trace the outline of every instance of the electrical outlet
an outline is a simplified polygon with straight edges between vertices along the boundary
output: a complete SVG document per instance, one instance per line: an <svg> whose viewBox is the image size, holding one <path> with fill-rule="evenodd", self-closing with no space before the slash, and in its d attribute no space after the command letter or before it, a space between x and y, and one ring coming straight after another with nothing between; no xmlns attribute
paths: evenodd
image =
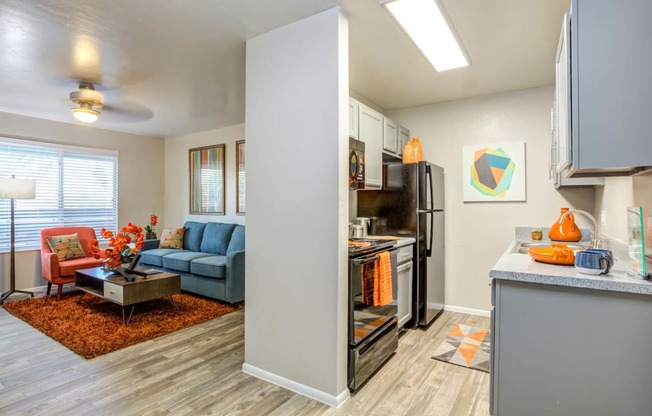
<svg viewBox="0 0 652 416"><path fill-rule="evenodd" d="M606 225L606 211L604 210L602 210L600 216L600 225L601 227L605 227Z"/></svg>

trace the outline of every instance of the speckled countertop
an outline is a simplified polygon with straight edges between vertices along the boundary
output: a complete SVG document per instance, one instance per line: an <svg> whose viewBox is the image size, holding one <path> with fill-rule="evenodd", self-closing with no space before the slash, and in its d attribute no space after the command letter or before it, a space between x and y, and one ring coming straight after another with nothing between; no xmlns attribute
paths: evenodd
<svg viewBox="0 0 652 416"><path fill-rule="evenodd" d="M534 261L528 254L513 254L512 251L516 242L521 241L531 242L528 231L525 235L521 229L517 229L515 241L511 244L489 273L490 278L552 285L631 293L637 294L652 295L652 282L643 279L642 277L630 274L628 262L620 259L615 247L611 248L614 252L615 263L609 274L595 276L582 274L577 271L574 266L553 265ZM588 246L588 242L583 240L579 243ZM583 234L590 236L590 232Z"/></svg>

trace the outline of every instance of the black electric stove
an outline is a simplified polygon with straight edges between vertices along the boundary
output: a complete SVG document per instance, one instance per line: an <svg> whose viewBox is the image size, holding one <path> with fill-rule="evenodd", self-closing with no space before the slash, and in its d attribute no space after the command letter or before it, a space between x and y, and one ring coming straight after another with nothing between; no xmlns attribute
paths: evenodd
<svg viewBox="0 0 652 416"><path fill-rule="evenodd" d="M362 247L358 247L350 245L348 247L348 254L349 258L352 258L367 254L373 253L378 251L385 250L395 245L398 241L394 240L380 239L358 238L352 238L348 240L351 242L367 242L371 244Z"/></svg>

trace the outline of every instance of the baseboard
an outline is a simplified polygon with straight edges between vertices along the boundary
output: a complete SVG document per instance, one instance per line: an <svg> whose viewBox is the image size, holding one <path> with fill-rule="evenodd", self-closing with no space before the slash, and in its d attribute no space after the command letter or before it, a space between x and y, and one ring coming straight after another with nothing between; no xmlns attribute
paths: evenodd
<svg viewBox="0 0 652 416"><path fill-rule="evenodd" d="M466 314L486 317L490 317L490 311L486 310L477 309L458 306L452 305L445 305L444 309L447 311L462 313Z"/></svg>
<svg viewBox="0 0 652 416"><path fill-rule="evenodd" d="M324 392L299 383L294 381L258 368L249 364L244 363L241 370L245 373L289 390L328 405L337 408L342 404L350 397L350 393L348 389L336 396L331 395Z"/></svg>

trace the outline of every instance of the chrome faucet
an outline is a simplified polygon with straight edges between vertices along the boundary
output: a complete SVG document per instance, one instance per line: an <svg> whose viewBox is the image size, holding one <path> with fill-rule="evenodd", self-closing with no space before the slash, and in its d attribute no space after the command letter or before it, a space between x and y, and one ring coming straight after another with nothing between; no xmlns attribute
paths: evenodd
<svg viewBox="0 0 652 416"><path fill-rule="evenodd" d="M596 219L589 213L585 211L581 210L569 210L560 217L559 223L563 223L565 218L572 213L577 213L582 214L587 217L592 221L594 229L593 231L593 235L591 239L589 248L599 248L601 242L598 238L598 227Z"/></svg>

